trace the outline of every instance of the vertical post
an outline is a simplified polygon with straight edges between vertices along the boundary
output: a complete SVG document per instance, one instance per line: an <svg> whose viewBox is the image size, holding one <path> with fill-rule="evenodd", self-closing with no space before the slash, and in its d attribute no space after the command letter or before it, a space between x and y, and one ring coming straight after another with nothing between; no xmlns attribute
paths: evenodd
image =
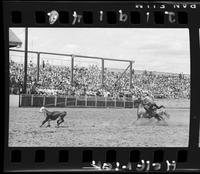
<svg viewBox="0 0 200 174"><path fill-rule="evenodd" d="M104 83L104 59L102 57L102 61L101 74L101 85L103 89Z"/></svg>
<svg viewBox="0 0 200 174"><path fill-rule="evenodd" d="M87 95L85 95L85 107L87 107Z"/></svg>
<svg viewBox="0 0 200 174"><path fill-rule="evenodd" d="M75 96L75 105L77 108L77 96Z"/></svg>
<svg viewBox="0 0 200 174"><path fill-rule="evenodd" d="M22 94L19 94L19 107L21 107L22 103Z"/></svg>
<svg viewBox="0 0 200 174"><path fill-rule="evenodd" d="M129 89L133 88L132 87L132 61L130 61L130 74L129 85Z"/></svg>
<svg viewBox="0 0 200 174"><path fill-rule="evenodd" d="M43 98L43 106L45 106L45 95Z"/></svg>
<svg viewBox="0 0 200 174"><path fill-rule="evenodd" d="M27 81L27 66L28 52L28 29L26 26L25 31L25 53L24 57L25 55L24 60L24 78L23 91L24 95L26 93Z"/></svg>
<svg viewBox="0 0 200 174"><path fill-rule="evenodd" d="M123 97L124 104L124 108L125 108L126 100L124 95Z"/></svg>
<svg viewBox="0 0 200 174"><path fill-rule="evenodd" d="M54 105L56 108L57 102L57 96L55 96L55 101Z"/></svg>
<svg viewBox="0 0 200 174"><path fill-rule="evenodd" d="M74 65L74 55L72 55L71 58L71 86L73 86L73 79Z"/></svg>
<svg viewBox="0 0 200 174"><path fill-rule="evenodd" d="M33 106L33 93L31 96L31 106Z"/></svg>
<svg viewBox="0 0 200 174"><path fill-rule="evenodd" d="M65 108L67 105L67 95L65 98Z"/></svg>
<svg viewBox="0 0 200 174"><path fill-rule="evenodd" d="M95 94L95 106L97 109L97 96Z"/></svg>
<svg viewBox="0 0 200 174"><path fill-rule="evenodd" d="M37 81L39 81L39 77L40 63L40 53L37 53Z"/></svg>
<svg viewBox="0 0 200 174"><path fill-rule="evenodd" d="M131 104L132 107L130 108L134 108L134 101L133 96L131 100L132 106Z"/></svg>

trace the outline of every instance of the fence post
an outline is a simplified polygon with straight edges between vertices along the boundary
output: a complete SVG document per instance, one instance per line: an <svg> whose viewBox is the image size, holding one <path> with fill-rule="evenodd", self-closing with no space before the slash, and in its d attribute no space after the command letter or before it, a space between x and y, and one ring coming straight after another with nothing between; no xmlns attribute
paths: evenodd
<svg viewBox="0 0 200 174"><path fill-rule="evenodd" d="M77 106L77 96L75 96L75 100L76 98L75 103L76 108Z"/></svg>
<svg viewBox="0 0 200 174"><path fill-rule="evenodd" d="M21 107L22 99L22 94L19 93L19 107Z"/></svg>
<svg viewBox="0 0 200 174"><path fill-rule="evenodd" d="M125 109L125 104L126 100L125 102L125 97L123 95L124 107Z"/></svg>
<svg viewBox="0 0 200 174"><path fill-rule="evenodd" d="M107 97L105 97L105 106L107 109Z"/></svg>
<svg viewBox="0 0 200 174"><path fill-rule="evenodd" d="M45 95L43 98L43 106L45 106Z"/></svg>
<svg viewBox="0 0 200 174"><path fill-rule="evenodd" d="M56 107L57 103L57 96L55 96L55 102L54 106Z"/></svg>
<svg viewBox="0 0 200 174"><path fill-rule="evenodd" d="M65 98L65 108L67 105L67 95Z"/></svg>
<svg viewBox="0 0 200 174"><path fill-rule="evenodd" d="M33 93L31 96L31 106L33 106Z"/></svg>
<svg viewBox="0 0 200 174"><path fill-rule="evenodd" d="M132 108L134 108L134 101L132 97L131 101L132 99L131 103L132 101Z"/></svg>
<svg viewBox="0 0 200 174"><path fill-rule="evenodd" d="M116 109L116 104L117 100L116 102L116 96L115 99L115 107Z"/></svg>
<svg viewBox="0 0 200 174"><path fill-rule="evenodd" d="M97 109L97 96L95 94L95 106Z"/></svg>
<svg viewBox="0 0 200 174"><path fill-rule="evenodd" d="M87 107L87 95L85 95L85 107Z"/></svg>

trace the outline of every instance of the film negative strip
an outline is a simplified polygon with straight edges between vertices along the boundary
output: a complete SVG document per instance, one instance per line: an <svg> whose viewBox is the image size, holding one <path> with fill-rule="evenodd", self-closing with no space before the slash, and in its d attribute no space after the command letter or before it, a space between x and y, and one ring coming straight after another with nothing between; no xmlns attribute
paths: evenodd
<svg viewBox="0 0 200 174"><path fill-rule="evenodd" d="M4 46L6 97L4 157L4 171L20 172L77 171L127 171L142 172L154 171L161 172L200 171L200 133L200 113L198 103L200 95L199 91L200 39L200 2L136 2L113 2L87 2L37 1L33 2L23 1L3 1Z"/></svg>

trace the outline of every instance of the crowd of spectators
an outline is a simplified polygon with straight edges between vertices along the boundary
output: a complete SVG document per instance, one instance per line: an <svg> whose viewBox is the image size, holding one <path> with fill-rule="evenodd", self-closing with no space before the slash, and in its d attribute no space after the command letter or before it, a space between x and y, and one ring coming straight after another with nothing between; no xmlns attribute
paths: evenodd
<svg viewBox="0 0 200 174"><path fill-rule="evenodd" d="M104 77L104 86L101 85L101 69L96 65L92 65L88 67L83 67L75 66L73 73L73 85L71 85L71 71L70 67L66 66L58 65L52 65L43 62L39 69L39 81L37 78L37 66L29 61L27 69L27 94L50 95L55 95L92 96L99 96L122 97L128 94L137 97L141 95L146 90L156 98L190 98L190 77L182 74L158 74L151 72L144 71L143 73L138 74L133 72L132 86L129 90L129 72L125 73L117 82L117 80L121 75L122 72L115 72L105 68ZM23 64L18 63L11 60L9 65L10 75L10 93L18 94L18 93L22 92L24 76Z"/></svg>

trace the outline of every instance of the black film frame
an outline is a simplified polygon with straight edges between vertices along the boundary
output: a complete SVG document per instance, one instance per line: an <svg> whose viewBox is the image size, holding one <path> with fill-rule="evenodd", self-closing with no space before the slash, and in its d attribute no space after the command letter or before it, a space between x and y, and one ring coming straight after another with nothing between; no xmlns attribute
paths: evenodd
<svg viewBox="0 0 200 174"><path fill-rule="evenodd" d="M56 2L42 1L44 2L37 1L33 2L21 1L3 1L3 8L4 44L4 56L5 62L4 66L6 70L10 69L9 68L8 60L9 56L9 40L8 27L79 27L120 28L189 28L190 44L191 78L191 99L190 118L189 141L189 148L162 148L156 148L150 147L146 148L136 147L131 148L101 147L68 147L64 148L46 147L8 147L8 132L9 116L8 109L9 105L8 76L8 70L5 74L5 101L6 109L5 116L4 161L4 171L84 171L86 166L91 166L91 160L106 162L120 162L121 164L125 164L132 159L132 153L140 153L139 158L151 161L154 161L155 153L165 153L160 163L164 163L167 160L171 161L173 160L177 161L177 169L174 171L198 171L200 167L199 163L200 159L199 137L200 115L198 104L198 100L200 96L200 86L198 82L200 78L199 66L200 64L199 30L200 26L200 3L196 2L185 2L181 3L175 2L125 2L116 1L106 2L64 2L60 1ZM54 9L58 11L66 11L72 16L74 10L79 13L90 12L85 14L86 16L84 22L78 23L76 25L72 25L72 17L70 17L68 23L57 22L51 26L48 22L48 18L46 14L50 11ZM141 19L135 23L130 21L123 23L116 20L113 20L120 9L131 15L131 11L137 12ZM162 21L162 12L171 11L175 13L177 19L175 23L170 23L165 16ZM64 152L68 157L67 162L63 163L59 162L59 150L67 150ZM197 8L173 8L174 4L186 4L188 5L195 4ZM112 12L101 22L99 22L99 11ZM147 23L146 18L146 11L154 15ZM38 23L36 21L38 10L43 20ZM144 5L144 8L133 8L137 4ZM161 4L165 4L165 10L159 8ZM12 14L19 17L13 19ZM148 3L152 8L147 8ZM166 167L160 171L166 171ZM92 13L92 20L88 20L91 16ZM182 162L181 158L186 158ZM43 159L38 161L37 158Z"/></svg>

